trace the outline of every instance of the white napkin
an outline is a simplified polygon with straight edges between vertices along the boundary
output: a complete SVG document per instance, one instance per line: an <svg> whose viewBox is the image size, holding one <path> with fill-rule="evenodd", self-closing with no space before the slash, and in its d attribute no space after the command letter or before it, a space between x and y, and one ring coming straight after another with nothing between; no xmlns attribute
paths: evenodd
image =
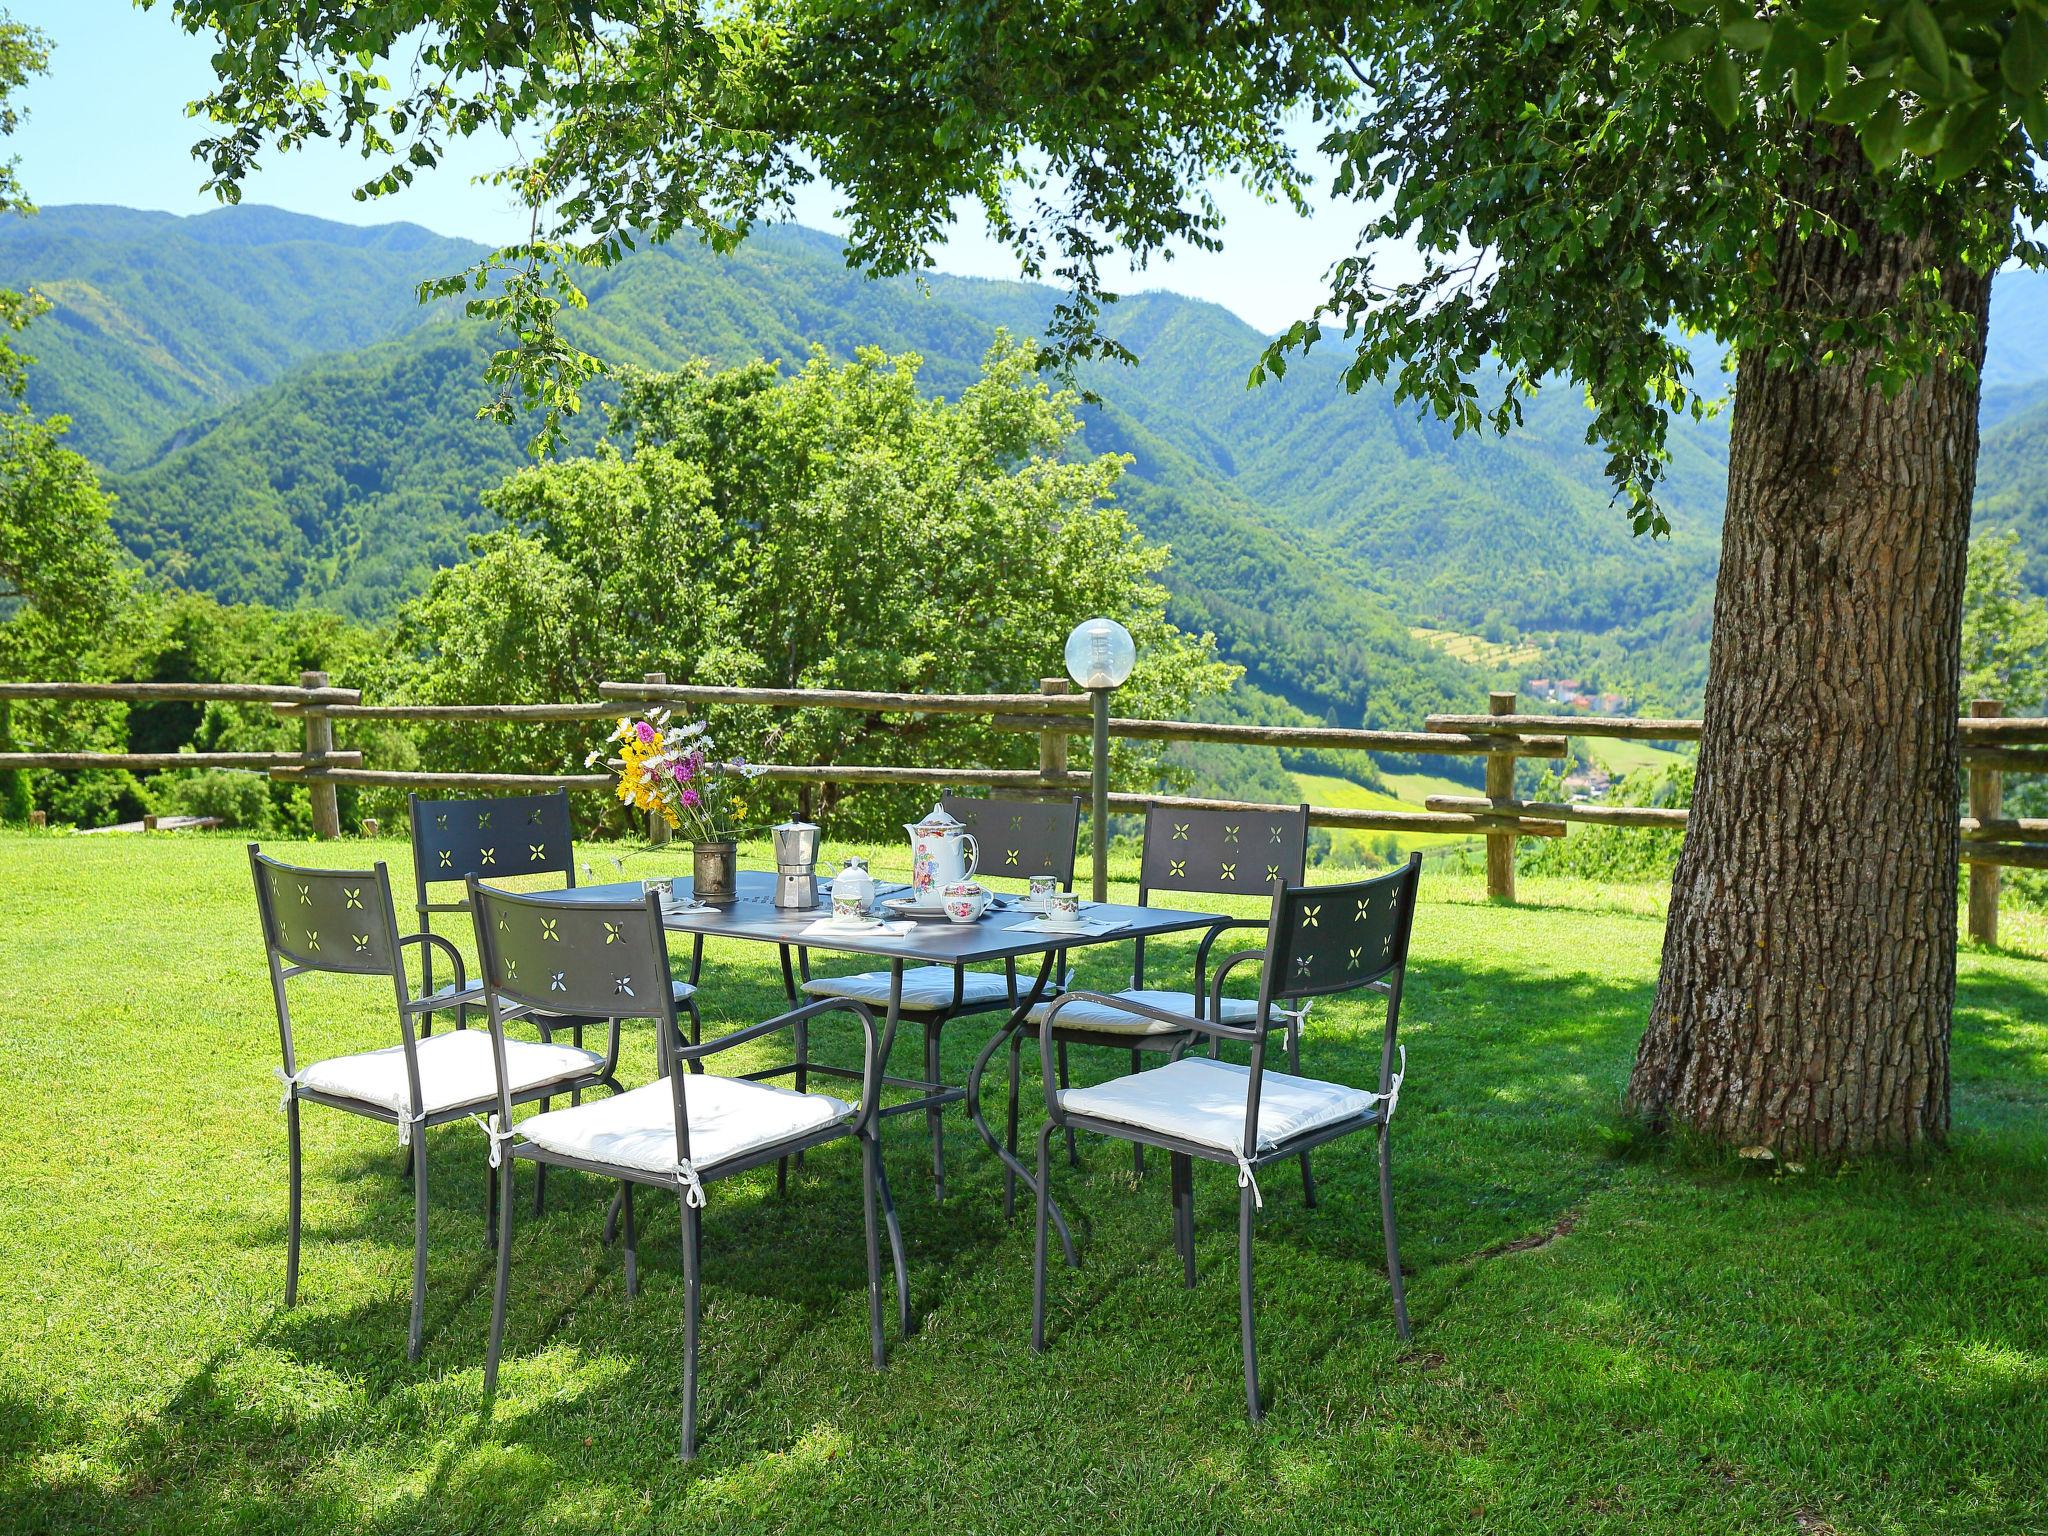
<svg viewBox="0 0 2048 1536"><path fill-rule="evenodd" d="M1129 920L1099 919L1084 918L1076 925L1055 925L1041 917L1012 926L1011 931L1032 933L1046 936L1085 937L1096 937L1129 927Z"/></svg>
<svg viewBox="0 0 2048 1536"><path fill-rule="evenodd" d="M901 936L912 932L918 926L911 921L893 922L887 921L856 926L837 923L827 918L812 923L803 930L801 937L818 939L822 941L869 936Z"/></svg>

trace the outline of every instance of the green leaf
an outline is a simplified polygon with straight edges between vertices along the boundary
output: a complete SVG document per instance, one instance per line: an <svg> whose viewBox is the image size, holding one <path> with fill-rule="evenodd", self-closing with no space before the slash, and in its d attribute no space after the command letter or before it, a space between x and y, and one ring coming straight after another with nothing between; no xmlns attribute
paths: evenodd
<svg viewBox="0 0 2048 1536"><path fill-rule="evenodd" d="M1865 123L1860 135L1863 148L1874 166L1882 171L1896 165L1902 151L1905 129L1904 115L1896 99L1888 99L1880 105Z"/></svg>
<svg viewBox="0 0 2048 1536"><path fill-rule="evenodd" d="M1935 173L1942 180L1953 179L1976 165L1988 155L1998 142L2006 125L2002 98L1988 95L1970 108L1952 111L1945 141L1933 160Z"/></svg>
<svg viewBox="0 0 2048 1536"><path fill-rule="evenodd" d="M2022 98L2037 96L2048 74L2048 22L2032 12L2021 10L2015 14L2013 28L1999 56L2000 73L2010 88Z"/></svg>
<svg viewBox="0 0 2048 1536"><path fill-rule="evenodd" d="M1730 48L1743 52L1756 52L1765 48L1772 38L1773 28L1769 22L1756 18L1749 18L1728 23L1722 26L1720 35Z"/></svg>
<svg viewBox="0 0 2048 1536"><path fill-rule="evenodd" d="M1890 81L1880 78L1865 78L1840 89L1831 91L1820 115L1823 120L1839 124L1859 125L1870 119L1880 106L1892 98L1893 87Z"/></svg>
<svg viewBox="0 0 2048 1536"><path fill-rule="evenodd" d="M1943 140L1949 114L1941 107L1923 107L1906 126L1903 143L1906 150L1921 156L1930 156L1938 149Z"/></svg>
<svg viewBox="0 0 2048 1536"><path fill-rule="evenodd" d="M1655 39L1645 49L1646 55L1659 63L1681 63L1693 59L1714 43L1716 35L1714 28L1705 24L1684 27Z"/></svg>
<svg viewBox="0 0 2048 1536"><path fill-rule="evenodd" d="M1901 16L1904 33L1909 47L1918 63L1936 82L1941 91L1946 92L1950 88L1951 74L1950 50L1939 23L1923 0L1906 0Z"/></svg>
<svg viewBox="0 0 2048 1536"><path fill-rule="evenodd" d="M1707 70L1705 86L1706 104L1724 128L1733 128L1740 117L1739 95L1741 80L1741 72L1734 55L1726 50L1717 52Z"/></svg>
<svg viewBox="0 0 2048 1536"><path fill-rule="evenodd" d="M1801 18L1828 32L1840 32L1862 18L1866 13L1865 0L1806 0L1797 10Z"/></svg>
<svg viewBox="0 0 2048 1536"><path fill-rule="evenodd" d="M2033 97L2021 101L2019 108L2021 120L2033 142L2037 152L2048 150L2048 98Z"/></svg>
<svg viewBox="0 0 2048 1536"><path fill-rule="evenodd" d="M1793 77L1793 97L1796 107L1802 115L1811 115L1821 95L1824 82L1824 73L1818 55L1811 61L1802 60L1795 63Z"/></svg>

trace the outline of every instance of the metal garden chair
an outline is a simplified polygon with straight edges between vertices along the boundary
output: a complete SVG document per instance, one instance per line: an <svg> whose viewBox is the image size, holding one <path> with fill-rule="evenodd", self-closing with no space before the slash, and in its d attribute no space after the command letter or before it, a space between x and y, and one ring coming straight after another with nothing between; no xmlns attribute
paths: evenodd
<svg viewBox="0 0 2048 1536"><path fill-rule="evenodd" d="M1156 895L1177 906L1181 896L1246 894L1304 880L1309 808L1263 812L1186 808L1154 803L1147 807L1141 856L1138 905L1149 906ZM1163 1022L1156 1013L1216 1017L1239 1025L1262 1015L1249 999L1222 998L1214 1014L1206 985L1207 960L1217 939L1228 930L1263 927L1265 919L1219 917L1198 945L1192 991L1147 987L1145 940L1133 940L1132 985L1101 1004L1065 1008L1053 1036L1060 1088L1069 1087L1068 1046L1072 1044L1128 1049L1133 1073L1141 1070L1147 1053L1178 1054L1193 1037ZM1026 1035L1021 1031L1011 1039L1008 1147L1016 1154L1021 1050ZM1286 1023L1290 1071L1298 1071L1301 1010L1278 1010L1275 1015ZM1302 1164L1305 1198L1315 1204L1313 1176L1305 1156ZM1043 1001L1027 1015L1029 1023L1042 1024L1053 1004ZM1005 1212L1013 1210L1014 1180L1006 1177ZM1143 1146L1134 1147L1134 1169L1143 1171ZM1077 1160L1072 1132L1066 1137L1070 1165ZM1123 1001L1142 1004L1154 1013L1119 1006Z"/></svg>
<svg viewBox="0 0 2048 1536"><path fill-rule="evenodd" d="M437 801L408 795L417 915L422 932L431 931L433 915L468 912L467 900L434 900L431 887L465 881L474 875L486 880L560 874L569 889L576 885L572 824L566 788L538 794ZM695 997L701 972L702 939L693 946L687 981L672 982L676 1002L689 1016L693 1043L701 1037L701 1021ZM608 1023L606 1016L547 1011L534 1017L545 1038L565 1027L579 1047L586 1026ZM465 1026L469 1007L481 1004L481 988L472 986L459 995L447 987L435 1011L454 1008L458 1028ZM424 974L423 992L435 992L430 963ZM536 1181L536 1212L544 1199L544 1181ZM424 1025L431 1032L431 1014Z"/></svg>
<svg viewBox="0 0 2048 1536"><path fill-rule="evenodd" d="M908 1333L907 1272L875 1128L882 1071L874 1020L866 1006L848 1000L823 1000L703 1044L684 1045L679 1037L659 898L597 902L501 892L472 880L467 883L474 911L499 1082L496 1110L489 1122L492 1164L500 1176L498 1260L485 1381L486 1399L494 1393L504 1329L511 1249L514 1166L520 1158L596 1174L621 1183L627 1295L639 1292L633 1190L641 1184L674 1193L679 1198L685 1290L682 1455L695 1454L701 1222L707 1184L839 1138L853 1136L861 1142L872 1364L885 1364L876 1198L880 1191L896 1270L900 1326ZM657 1081L613 1096L536 1115L512 1126L516 1076L506 1025L555 1008L655 1020L663 1073ZM692 1070L705 1058L778 1031L791 1030L833 1010L857 1017L866 1041L859 1102Z"/></svg>
<svg viewBox="0 0 2048 1536"><path fill-rule="evenodd" d="M1050 875L1069 888L1074 877L1081 797L1065 802L1038 802L946 796L940 805L974 834L982 861L976 879L1028 881L1032 875ZM1014 960L999 974L959 966L927 965L904 971L900 1012L923 1026L925 1082L940 1083L940 1047L942 1027L953 1018L1003 1009L1015 1010L1020 1001ZM812 977L807 950L796 949L801 981L791 975L788 949L783 952L784 980L793 1004L798 995L851 999L881 1011L888 1007L892 980L887 969L840 976ZM938 1199L945 1197L941 1108L933 1105L926 1112L931 1141L934 1188ZM799 1060L804 1060L805 1040L798 1035ZM1064 956L1055 962L1057 975L1064 970Z"/></svg>
<svg viewBox="0 0 2048 1536"><path fill-rule="evenodd" d="M428 932L400 937L386 864L356 871L298 868L267 857L252 842L249 851L280 1034L289 1160L289 1198L286 1306L296 1303L301 1235L302 1183L300 1104L313 1102L397 1126L399 1144L409 1149L415 1202L415 1248L408 1355L417 1360L422 1340L428 1212L424 1129L469 1117L508 1096L516 1103L601 1084L616 1089L617 1032L606 1056L557 1043L508 1040L501 1055L483 1031L415 1032L415 1022L446 1003L428 987L411 992L403 959L407 948L441 952L452 966L458 991L466 986L461 953L446 939ZM379 1049L337 1056L300 1066L286 981L313 972L387 977L393 987L398 1043Z"/></svg>
<svg viewBox="0 0 2048 1536"><path fill-rule="evenodd" d="M1247 1410L1254 1423L1261 1417L1254 1322L1252 1237L1260 1169L1346 1135L1371 1128L1377 1134L1383 1237L1397 1331L1404 1341L1410 1336L1392 1204L1389 1129L1405 1074L1405 1049L1396 1038L1421 863L1417 854L1399 871L1347 885L1284 887L1275 892L1264 949L1234 952L1221 963L1211 984L1207 1016L1178 1015L1124 998L1121 1003L1176 1031L1250 1044L1248 1066L1207 1056L1179 1056L1162 1067L1080 1089L1058 1089L1050 1065L1041 1065L1048 1118L1039 1138L1032 1343L1037 1352L1045 1349L1050 1140L1055 1129L1077 1129L1165 1149L1171 1154L1174 1234L1188 1286L1195 1284L1192 1181L1193 1159L1233 1164L1238 1169L1240 1318ZM1373 989L1387 996L1377 1092L1266 1069L1267 1042L1280 1004L1359 989ZM1248 963L1260 966L1259 1011L1240 1024L1222 1021L1223 984L1230 971ZM1111 1002L1111 998L1076 990L1052 1005L1041 1022L1041 1049L1048 1057L1062 1014Z"/></svg>

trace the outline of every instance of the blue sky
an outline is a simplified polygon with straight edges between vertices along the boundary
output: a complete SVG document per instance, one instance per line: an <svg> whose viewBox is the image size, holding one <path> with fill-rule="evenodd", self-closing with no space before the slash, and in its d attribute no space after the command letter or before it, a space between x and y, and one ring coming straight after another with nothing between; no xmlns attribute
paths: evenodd
<svg viewBox="0 0 2048 1536"><path fill-rule="evenodd" d="M204 93L212 80L207 41L186 36L164 9L139 13L125 0L0 0L0 7L45 32L55 44L50 74L31 83L24 97L30 116L7 149L19 157L26 190L39 204L107 203L193 214L216 205L200 188L204 168L189 153L203 126L185 116L185 104ZM1229 185L1216 190L1230 220L1223 253L1185 252L1146 271L1111 278L1126 291L1157 287L1221 303L1264 331L1277 330L1312 309L1328 265L1351 250L1357 211L1340 205L1305 221ZM444 234L498 242L524 233L524 218L501 193L472 181L497 163L498 144L478 141L461 148L451 163L400 195L365 204L349 196L363 165L351 151L322 145L289 155L271 155L243 198L352 224L409 220ZM1008 253L982 236L976 219L964 225L938 258L941 269L967 275L1014 278L1017 270ZM800 204L801 221L819 228L838 228L831 189L814 189Z"/></svg>

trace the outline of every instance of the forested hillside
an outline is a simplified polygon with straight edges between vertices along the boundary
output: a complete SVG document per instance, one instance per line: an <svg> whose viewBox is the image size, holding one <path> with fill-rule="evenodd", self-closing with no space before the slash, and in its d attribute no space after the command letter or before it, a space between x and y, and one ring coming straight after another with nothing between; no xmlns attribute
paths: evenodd
<svg viewBox="0 0 2048 1536"><path fill-rule="evenodd" d="M1133 457L1119 494L1147 534L1174 547L1166 576L1179 624L1212 630L1255 683L1317 719L1406 725L1433 708L1474 703L1486 679L1409 636L1411 626L1532 636L1553 665L1666 707L1689 705L1702 677L1726 439L1725 422L1675 423L1667 495L1672 537L1638 541L1610 500L1575 390L1557 385L1531 402L1526 429L1505 441L1455 438L1371 385L1354 397L1341 388L1342 340L1334 339L1256 390L1245 382L1264 339L1220 307L1151 293L1116 305L1109 326L1141 365L1089 367L1078 382L1095 393L1078 448ZM34 404L74 417L74 443L111 470L120 537L154 576L230 599L325 606L366 619L385 616L492 524L479 495L523 461L523 430L477 421L488 336L450 312L414 302L417 280L461 266L477 248L401 225L362 230L250 207L190 219L111 208L53 208L0 229L0 279L37 285L55 306L32 333ZM729 258L690 245L648 250L593 278L574 338L614 363L663 370L699 356L727 365L761 355L794 366L814 344L841 358L864 344L923 356L922 387L952 396L973 379L997 326L1036 335L1054 298L1044 287L932 276L924 287L849 274L832 237L784 227L763 232ZM2010 275L1997 285L1983 465L1983 517L2021 530L2035 581L2048 571L2048 280ZM601 427L602 388L577 434L586 445Z"/></svg>

